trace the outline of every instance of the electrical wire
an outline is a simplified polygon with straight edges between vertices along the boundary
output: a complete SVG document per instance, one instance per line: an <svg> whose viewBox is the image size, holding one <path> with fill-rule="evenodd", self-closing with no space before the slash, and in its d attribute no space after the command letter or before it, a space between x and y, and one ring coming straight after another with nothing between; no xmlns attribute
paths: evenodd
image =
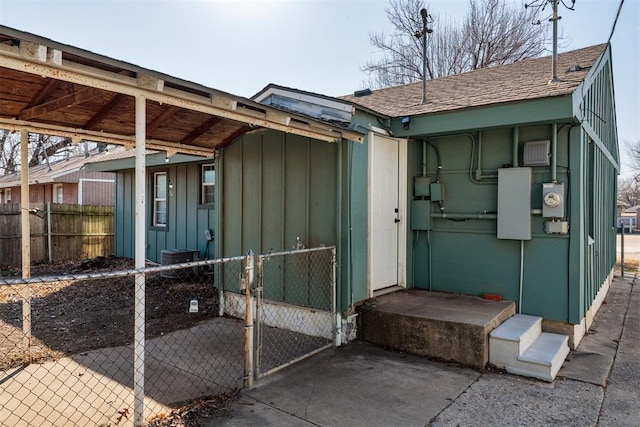
<svg viewBox="0 0 640 427"><path fill-rule="evenodd" d="M625 0L620 0L620 2L618 8L612 27L607 43L608 44L609 44L614 34L617 23L624 1Z"/></svg>

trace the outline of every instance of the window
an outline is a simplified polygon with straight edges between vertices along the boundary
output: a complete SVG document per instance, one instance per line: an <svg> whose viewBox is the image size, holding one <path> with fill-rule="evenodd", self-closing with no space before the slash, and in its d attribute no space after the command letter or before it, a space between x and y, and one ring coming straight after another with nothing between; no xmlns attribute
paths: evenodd
<svg viewBox="0 0 640 427"><path fill-rule="evenodd" d="M215 198L215 170L213 164L202 165L202 175L201 179L202 185L201 204L208 204L213 205Z"/></svg>
<svg viewBox="0 0 640 427"><path fill-rule="evenodd" d="M61 184L54 184L53 187L53 194L52 201L53 203L62 204L63 202L63 185Z"/></svg>
<svg viewBox="0 0 640 427"><path fill-rule="evenodd" d="M166 227L167 223L167 172L156 172L154 175L153 207L153 226L160 227Z"/></svg>
<svg viewBox="0 0 640 427"><path fill-rule="evenodd" d="M11 203L11 190L12 189L8 188L6 190L5 188L4 194L5 198L4 202L7 203Z"/></svg>

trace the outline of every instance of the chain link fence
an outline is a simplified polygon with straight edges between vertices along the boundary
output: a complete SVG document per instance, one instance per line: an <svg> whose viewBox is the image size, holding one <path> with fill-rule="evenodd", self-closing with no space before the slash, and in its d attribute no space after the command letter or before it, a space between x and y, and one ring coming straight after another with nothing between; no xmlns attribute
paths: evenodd
<svg viewBox="0 0 640 427"><path fill-rule="evenodd" d="M327 247L259 255L258 260L258 281L256 289L256 350L256 377L260 378L331 346L334 340L336 320L335 316L336 286L336 254L335 247Z"/></svg>
<svg viewBox="0 0 640 427"><path fill-rule="evenodd" d="M248 256L186 263L135 270L131 268L98 273L35 277L30 279L0 280L0 425L50 426L61 425L140 425L165 417L178 406L191 401L224 395L253 384L253 380L331 344L335 295L335 248L323 248L260 256Z"/></svg>

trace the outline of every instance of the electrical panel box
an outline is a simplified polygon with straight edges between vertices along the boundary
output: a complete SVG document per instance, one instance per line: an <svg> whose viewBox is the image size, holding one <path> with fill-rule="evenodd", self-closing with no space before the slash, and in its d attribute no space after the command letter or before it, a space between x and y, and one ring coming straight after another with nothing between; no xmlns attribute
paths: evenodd
<svg viewBox="0 0 640 427"><path fill-rule="evenodd" d="M519 168L503 168L498 170L498 199L497 222L497 238L501 239L524 240L531 240L531 195L532 175L531 168L525 167Z"/></svg>
<svg viewBox="0 0 640 427"><path fill-rule="evenodd" d="M424 176L414 177L414 197L426 197L430 196L430 190L431 178Z"/></svg>
<svg viewBox="0 0 640 427"><path fill-rule="evenodd" d="M411 200L411 230L431 230L430 203L432 203L428 200Z"/></svg>
<svg viewBox="0 0 640 427"><path fill-rule="evenodd" d="M444 188L441 183L431 183L430 186L430 200L433 202L443 201L444 199Z"/></svg>
<svg viewBox="0 0 640 427"><path fill-rule="evenodd" d="M542 216L546 218L563 218L565 214L564 211L565 204L564 189L564 183L542 183Z"/></svg>

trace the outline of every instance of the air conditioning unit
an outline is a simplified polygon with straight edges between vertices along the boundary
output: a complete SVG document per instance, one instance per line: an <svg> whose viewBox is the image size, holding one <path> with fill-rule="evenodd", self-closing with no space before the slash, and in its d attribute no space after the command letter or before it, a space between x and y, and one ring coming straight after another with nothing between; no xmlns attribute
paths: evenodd
<svg viewBox="0 0 640 427"><path fill-rule="evenodd" d="M198 260L198 250L188 249L170 249L161 251L161 266L184 263L196 261ZM191 268L193 269L167 270L162 272L160 277L167 278L177 278L182 277L186 274L197 274L197 268Z"/></svg>

